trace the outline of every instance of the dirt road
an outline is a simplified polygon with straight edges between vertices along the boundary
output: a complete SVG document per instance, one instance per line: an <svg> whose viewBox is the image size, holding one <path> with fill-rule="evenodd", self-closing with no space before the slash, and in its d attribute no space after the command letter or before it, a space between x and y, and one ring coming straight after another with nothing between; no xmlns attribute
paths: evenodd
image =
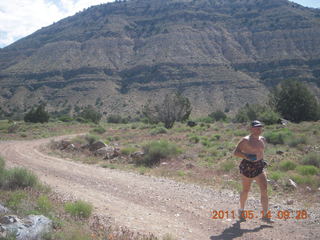
<svg viewBox="0 0 320 240"><path fill-rule="evenodd" d="M233 219L232 210L236 212L238 205L238 195L230 191L219 191L190 184L179 183L168 179L145 176L112 169L106 169L96 166L81 164L58 158L45 155L39 151L39 146L48 143L51 139L42 139L31 141L16 141L0 142L0 155L5 158L8 166L23 166L35 172L43 182L51 186L53 190L67 198L76 198L91 202L94 206L97 213L113 217L118 225L128 227L132 230L146 233L151 232L160 237L166 233L170 233L178 239L198 240L215 239L320 239L320 213L319 208L307 208L296 205L286 206L282 201L277 203L275 199L271 199L271 207L273 215L277 215L277 211L290 210L307 210L309 215L307 219L298 220L294 219L283 220L275 219L275 224L264 224L258 217L260 210L259 199L251 197L248 201L248 209L253 210L254 218L241 223ZM225 216L221 219L211 219L213 210L229 211L229 219ZM296 215L294 211L291 216Z"/></svg>

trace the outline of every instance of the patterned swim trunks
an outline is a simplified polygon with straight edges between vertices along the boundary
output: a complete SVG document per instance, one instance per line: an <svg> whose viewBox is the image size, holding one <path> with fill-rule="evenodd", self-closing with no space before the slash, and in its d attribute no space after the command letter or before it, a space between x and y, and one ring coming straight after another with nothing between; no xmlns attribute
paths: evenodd
<svg viewBox="0 0 320 240"><path fill-rule="evenodd" d="M244 159L243 159L239 165L240 173L249 178L253 178L257 176L262 173L267 164L266 163L264 160L261 160L254 162Z"/></svg>

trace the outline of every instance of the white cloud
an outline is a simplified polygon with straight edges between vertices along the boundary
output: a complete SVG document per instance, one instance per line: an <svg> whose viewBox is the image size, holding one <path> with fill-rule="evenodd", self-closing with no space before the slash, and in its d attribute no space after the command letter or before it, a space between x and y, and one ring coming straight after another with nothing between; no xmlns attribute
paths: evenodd
<svg viewBox="0 0 320 240"><path fill-rule="evenodd" d="M96 5L102 3L111 2L114 0L42 0L2 0L0 3L0 48L10 44L15 41L32 33L42 27L47 26L63 18L74 14L93 5Z"/></svg>

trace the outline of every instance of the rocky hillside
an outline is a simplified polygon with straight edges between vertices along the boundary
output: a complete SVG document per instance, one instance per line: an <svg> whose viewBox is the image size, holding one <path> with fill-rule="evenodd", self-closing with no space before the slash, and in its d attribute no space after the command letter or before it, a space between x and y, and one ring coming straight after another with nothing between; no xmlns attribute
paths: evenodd
<svg viewBox="0 0 320 240"><path fill-rule="evenodd" d="M0 50L0 100L2 109L6 111L23 111L35 103L46 102L50 111L57 110L72 111L88 104L94 105L107 115L111 113L118 113L125 116L137 114L148 99L159 100L167 93L176 90L189 98L193 106L193 116L203 115L218 109L236 111L238 107L246 103L265 102L269 89L283 79L292 78L307 82L315 93L320 97L320 10L307 8L285 0L128 0L95 6L40 30Z"/></svg>

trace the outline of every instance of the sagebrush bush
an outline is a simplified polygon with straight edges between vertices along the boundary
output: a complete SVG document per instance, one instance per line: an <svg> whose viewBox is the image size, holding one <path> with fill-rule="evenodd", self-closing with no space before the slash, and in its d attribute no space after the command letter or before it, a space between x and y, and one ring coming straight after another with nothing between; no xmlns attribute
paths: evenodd
<svg viewBox="0 0 320 240"><path fill-rule="evenodd" d="M225 172L229 172L233 169L235 168L235 164L234 162L229 160L230 161L225 161L225 162L221 164L221 169Z"/></svg>
<svg viewBox="0 0 320 240"><path fill-rule="evenodd" d="M267 142L275 145L280 144L284 144L286 140L287 139L293 134L287 129L281 129L283 130L273 131L269 131L264 134L265 139L266 137Z"/></svg>
<svg viewBox="0 0 320 240"><path fill-rule="evenodd" d="M121 153L128 156L129 155L137 151L138 149L134 147L130 146L128 147L122 148L120 151Z"/></svg>
<svg viewBox="0 0 320 240"><path fill-rule="evenodd" d="M312 153L308 153L303 160L303 164L308 165L312 165L316 167L320 168L320 154L315 152L310 152Z"/></svg>
<svg viewBox="0 0 320 240"><path fill-rule="evenodd" d="M168 130L166 128L162 127L158 127L150 131L150 133L151 135L164 134L168 132Z"/></svg>
<svg viewBox="0 0 320 240"><path fill-rule="evenodd" d="M160 140L158 141L153 141L144 146L143 148L144 154L145 152L144 158L142 164L146 165L147 166L152 166L159 163L161 159L176 155L182 151L173 143L164 140Z"/></svg>
<svg viewBox="0 0 320 240"><path fill-rule="evenodd" d="M301 144L307 144L308 140L306 136L302 135L297 135L299 136L294 136L290 138L289 137L287 141L286 141L288 145L288 146L292 147L296 147Z"/></svg>
<svg viewBox="0 0 320 240"><path fill-rule="evenodd" d="M101 126L99 126L95 128L91 131L98 134L102 134L106 132L106 129Z"/></svg>
<svg viewBox="0 0 320 240"><path fill-rule="evenodd" d="M66 203L65 206L65 211L71 215L71 216L79 218L89 218L92 212L93 208L91 204L80 200L77 201L73 203Z"/></svg>
<svg viewBox="0 0 320 240"><path fill-rule="evenodd" d="M297 164L289 160L284 161L280 162L279 168L281 169L279 170L285 171L294 170L296 168Z"/></svg>
<svg viewBox="0 0 320 240"><path fill-rule="evenodd" d="M16 189L20 188L33 187L37 185L38 183L38 179L36 175L35 175L30 171L24 168L16 167L18 168L14 168L7 170L6 171L5 176L4 187L8 189Z"/></svg>
<svg viewBox="0 0 320 240"><path fill-rule="evenodd" d="M95 142L99 140L99 137L95 135L91 134L87 134L85 137L85 139L89 144L93 144Z"/></svg>
<svg viewBox="0 0 320 240"><path fill-rule="evenodd" d="M320 170L316 167L311 165L300 165L302 166L298 166L297 169L297 170L300 174L305 176L306 175L316 175L319 171Z"/></svg>
<svg viewBox="0 0 320 240"><path fill-rule="evenodd" d="M277 181L282 178L283 178L284 174L282 172L278 171L271 171L268 173L268 177L273 180Z"/></svg>
<svg viewBox="0 0 320 240"><path fill-rule="evenodd" d="M37 209L41 214L48 215L52 209L52 204L48 197L49 196L43 195L42 195L38 197L37 202Z"/></svg>

